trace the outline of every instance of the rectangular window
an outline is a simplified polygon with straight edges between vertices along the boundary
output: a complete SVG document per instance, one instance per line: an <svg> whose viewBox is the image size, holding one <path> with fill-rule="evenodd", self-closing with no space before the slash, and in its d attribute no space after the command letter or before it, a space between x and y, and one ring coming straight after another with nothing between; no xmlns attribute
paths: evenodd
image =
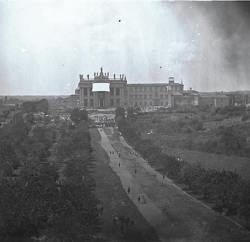
<svg viewBox="0 0 250 242"><path fill-rule="evenodd" d="M120 99L116 99L116 105L120 105Z"/></svg>
<svg viewBox="0 0 250 242"><path fill-rule="evenodd" d="M152 87L149 87L150 91L152 91Z"/></svg>
<svg viewBox="0 0 250 242"><path fill-rule="evenodd" d="M114 106L114 100L112 99L110 99L110 105L113 106Z"/></svg>
<svg viewBox="0 0 250 242"><path fill-rule="evenodd" d="M140 95L140 99L142 99L142 95Z"/></svg>
<svg viewBox="0 0 250 242"><path fill-rule="evenodd" d="M152 102L150 102L150 106L152 106Z"/></svg>
<svg viewBox="0 0 250 242"><path fill-rule="evenodd" d="M84 106L87 107L88 105L88 99L84 99Z"/></svg>
<svg viewBox="0 0 250 242"><path fill-rule="evenodd" d="M119 96L120 94L120 88L116 88L116 96Z"/></svg>
<svg viewBox="0 0 250 242"><path fill-rule="evenodd" d="M144 95L144 99L147 99L147 95Z"/></svg>
<svg viewBox="0 0 250 242"><path fill-rule="evenodd" d="M84 88L84 96L87 96L88 94L88 89L86 88Z"/></svg>
<svg viewBox="0 0 250 242"><path fill-rule="evenodd" d="M151 94L149 95L150 99L152 99L152 95Z"/></svg>
<svg viewBox="0 0 250 242"><path fill-rule="evenodd" d="M163 94L160 94L160 98L163 98Z"/></svg>
<svg viewBox="0 0 250 242"><path fill-rule="evenodd" d="M90 96L93 96L92 88L88 89L90 90Z"/></svg>
<svg viewBox="0 0 250 242"><path fill-rule="evenodd" d="M114 88L112 86L110 89L110 96L113 96L114 94Z"/></svg>
<svg viewBox="0 0 250 242"><path fill-rule="evenodd" d="M144 102L144 105L147 106L147 102Z"/></svg>
<svg viewBox="0 0 250 242"><path fill-rule="evenodd" d="M90 99L90 106L93 107L94 105L93 99Z"/></svg>

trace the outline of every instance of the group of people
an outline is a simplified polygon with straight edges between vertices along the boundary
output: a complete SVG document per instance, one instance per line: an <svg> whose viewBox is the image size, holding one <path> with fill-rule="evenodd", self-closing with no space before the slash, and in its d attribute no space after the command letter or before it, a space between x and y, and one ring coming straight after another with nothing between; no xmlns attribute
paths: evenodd
<svg viewBox="0 0 250 242"><path fill-rule="evenodd" d="M109 151L110 155L110 156L115 154L115 152L111 150ZM118 157L121 157L121 155L119 151L118 153L117 151Z"/></svg>
<svg viewBox="0 0 250 242"><path fill-rule="evenodd" d="M135 151L130 151L131 156L132 155L139 156L138 153L134 152Z"/></svg>

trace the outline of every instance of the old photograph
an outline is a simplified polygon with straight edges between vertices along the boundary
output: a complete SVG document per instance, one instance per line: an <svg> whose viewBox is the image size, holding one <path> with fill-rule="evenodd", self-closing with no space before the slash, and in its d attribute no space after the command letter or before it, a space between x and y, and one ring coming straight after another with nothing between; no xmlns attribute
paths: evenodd
<svg viewBox="0 0 250 242"><path fill-rule="evenodd" d="M91 0L0 0L0 242L250 242L250 2L244 1Z"/></svg>

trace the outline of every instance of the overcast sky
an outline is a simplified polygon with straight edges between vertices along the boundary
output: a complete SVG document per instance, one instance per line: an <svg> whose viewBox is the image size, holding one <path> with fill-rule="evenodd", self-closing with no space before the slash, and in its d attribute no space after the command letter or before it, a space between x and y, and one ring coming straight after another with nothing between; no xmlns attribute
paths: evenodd
<svg viewBox="0 0 250 242"><path fill-rule="evenodd" d="M26 0L10 1L0 0L0 95L37 95L72 94L78 83L80 73L85 75L100 71L101 66L109 73L125 74L129 83L167 82L169 74L175 76L177 81L183 80L186 89L192 87L199 91L241 90L250 88L250 3L224 2L204 2L196 3L192 2L122 1L100 1Z"/></svg>

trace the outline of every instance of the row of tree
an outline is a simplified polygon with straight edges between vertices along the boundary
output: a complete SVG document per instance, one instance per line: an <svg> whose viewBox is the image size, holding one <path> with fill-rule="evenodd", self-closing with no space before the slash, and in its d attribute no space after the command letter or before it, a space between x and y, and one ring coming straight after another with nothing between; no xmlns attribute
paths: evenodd
<svg viewBox="0 0 250 242"><path fill-rule="evenodd" d="M28 113L37 112L42 112L47 114L48 112L49 107L48 100L46 99L42 99L38 101L27 101L23 103L22 107L24 111L24 112Z"/></svg>
<svg viewBox="0 0 250 242"><path fill-rule="evenodd" d="M125 118L121 110L117 112L116 120L120 131L128 142L148 161L163 174L177 182L186 185L187 189L198 195L203 199L214 204L214 209L215 209L228 215L235 216L247 227L250 228L250 183L244 180L234 172L226 171L207 170L195 164L191 164L172 156L166 154L157 146L153 144L151 140L141 138L140 134L133 125L130 118Z"/></svg>
<svg viewBox="0 0 250 242"><path fill-rule="evenodd" d="M87 122L81 123L73 127L68 127L63 121L54 128L41 124L31 125L23 120L17 123L9 125L4 129L0 130L0 162L1 168L0 191L0 241L22 241L32 241L31 237L44 237L46 241L96 241L95 235L99 230L99 215L98 202L93 193L94 187L94 183L91 177L91 168L93 163L91 157L90 139L87 128ZM53 155L54 159L50 159Z"/></svg>

